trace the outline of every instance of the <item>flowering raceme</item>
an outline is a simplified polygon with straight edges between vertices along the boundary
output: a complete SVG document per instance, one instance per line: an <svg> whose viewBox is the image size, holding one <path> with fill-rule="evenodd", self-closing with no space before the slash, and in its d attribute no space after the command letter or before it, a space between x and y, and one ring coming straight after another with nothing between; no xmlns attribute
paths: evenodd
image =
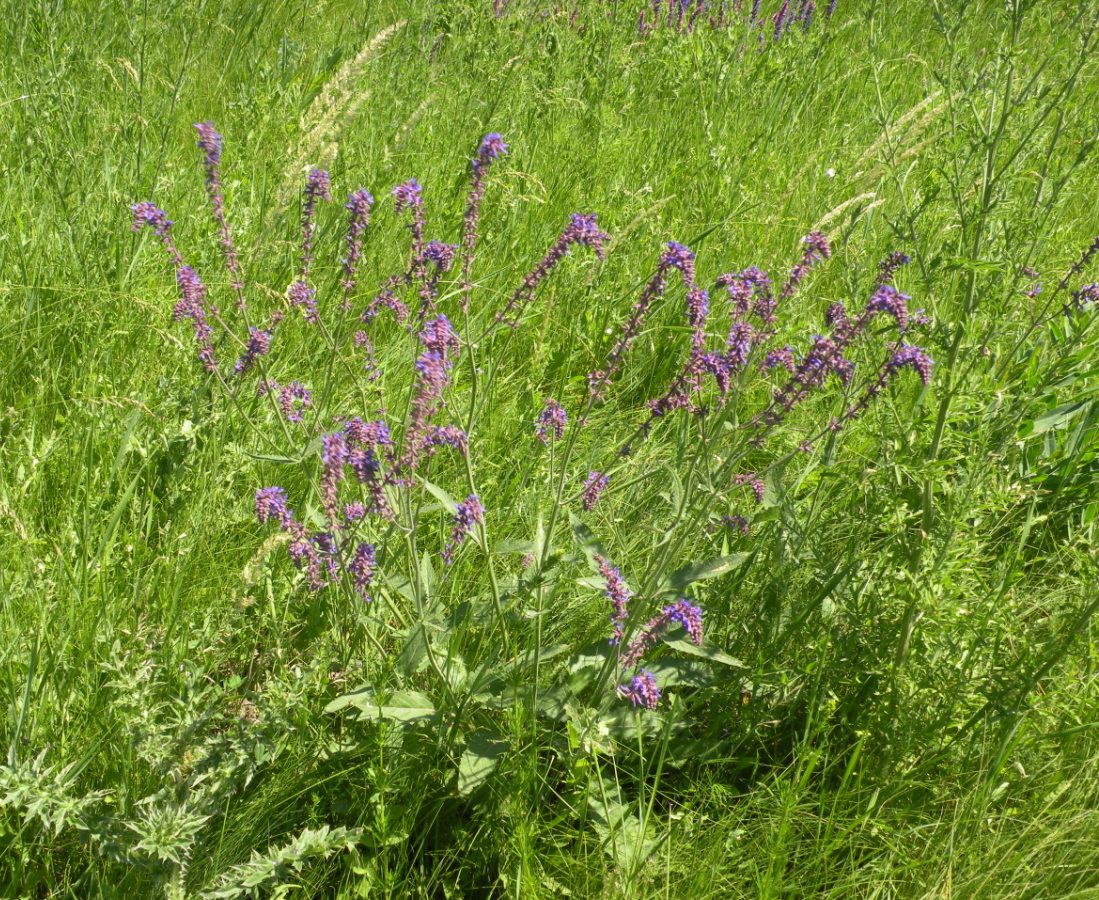
<svg viewBox="0 0 1099 900"><path fill-rule="evenodd" d="M536 423L536 436L542 443L546 443L551 439L560 440L563 435L568 419L565 409L555 400L551 398L546 398L544 407L537 418Z"/></svg>

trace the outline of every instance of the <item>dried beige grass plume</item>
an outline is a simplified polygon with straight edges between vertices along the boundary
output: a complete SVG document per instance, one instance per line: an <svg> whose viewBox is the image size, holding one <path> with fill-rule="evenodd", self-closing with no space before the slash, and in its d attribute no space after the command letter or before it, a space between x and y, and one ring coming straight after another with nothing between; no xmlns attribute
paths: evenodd
<svg viewBox="0 0 1099 900"><path fill-rule="evenodd" d="M300 137L295 146L288 147L287 154L291 161L286 171L277 201L272 207L272 211L284 209L300 188L301 174L313 166L324 169L330 167L339 151L339 135L356 116L364 102L370 97L370 91L360 85L361 75L383 46L406 24L406 20L401 20L380 31L352 58L346 61L321 89L300 120Z"/></svg>

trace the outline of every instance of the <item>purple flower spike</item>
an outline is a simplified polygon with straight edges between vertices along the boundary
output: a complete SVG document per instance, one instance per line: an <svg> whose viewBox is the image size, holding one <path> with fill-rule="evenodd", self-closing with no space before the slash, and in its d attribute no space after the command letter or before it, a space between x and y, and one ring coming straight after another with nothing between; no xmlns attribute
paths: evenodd
<svg viewBox="0 0 1099 900"><path fill-rule="evenodd" d="M291 422L298 423L302 422L304 417L304 409L312 408L312 392L303 384L297 381L293 381L279 389L278 385L272 384L269 389L280 391L278 398L280 407L286 419Z"/></svg>
<svg viewBox="0 0 1099 900"><path fill-rule="evenodd" d="M744 516L733 514L727 514L721 516L721 523L726 527L743 535L748 535L750 528L748 520Z"/></svg>
<svg viewBox="0 0 1099 900"><path fill-rule="evenodd" d="M805 248L801 259L792 269L779 295L779 300L785 300L792 296L799 285L816 263L831 257L831 250L826 236L820 232L812 232L803 238Z"/></svg>
<svg viewBox="0 0 1099 900"><path fill-rule="evenodd" d="M581 497L583 509L587 511L593 510L598 503L609 482L609 477L597 471L591 471L585 482Z"/></svg>
<svg viewBox="0 0 1099 900"><path fill-rule="evenodd" d="M284 489L276 486L258 489L255 496L255 513L260 525L273 520L284 526L292 515L287 507L287 496Z"/></svg>
<svg viewBox="0 0 1099 900"><path fill-rule="evenodd" d="M669 622L674 622L679 624L683 627L692 643L699 647L702 642L702 612L700 608L692 604L686 598L679 598L671 605L664 608L663 613L667 618Z"/></svg>
<svg viewBox="0 0 1099 900"><path fill-rule="evenodd" d="M375 448L381 446L391 446L393 442L388 425L382 420L365 422L359 417L354 417L346 422L344 432L350 446L358 446L370 448Z"/></svg>
<svg viewBox="0 0 1099 900"><path fill-rule="evenodd" d="M619 368L625 355L640 331L648 311L654 302L662 296L666 290L668 272L672 269L679 269L688 291L688 310L695 328L695 342L701 341L701 328L708 313L709 297L694 284L695 273L693 252L683 245L673 241L667 244L667 249L661 256L656 270L632 308L630 316L602 368L592 371L588 376L589 392L593 399L602 399L608 386ZM677 393L676 387L683 378L679 378L668 395ZM697 363L697 349L691 358ZM654 401L662 406L667 404L663 401ZM696 349L701 347L701 343L695 343Z"/></svg>
<svg viewBox="0 0 1099 900"><path fill-rule="evenodd" d="M149 227L157 237L163 238L167 236L173 223L164 211L150 201L136 203L131 207L133 214L133 223L131 228L132 232L138 232L142 226Z"/></svg>
<svg viewBox="0 0 1099 900"><path fill-rule="evenodd" d="M799 19L803 25L803 29L806 33L810 30L816 9L816 5L815 0L803 0L801 8L799 12Z"/></svg>
<svg viewBox="0 0 1099 900"><path fill-rule="evenodd" d="M173 308L172 317L174 321L191 320L200 361L208 372L216 372L218 368L213 346L213 330L208 321L208 311L216 317L218 313L216 308L206 305L207 289L197 274L190 266L186 265L171 236L172 223L163 211L150 202L142 202L132 205L133 217L132 230L137 231L143 226L150 228L167 252L173 264L181 297Z"/></svg>
<svg viewBox="0 0 1099 900"><path fill-rule="evenodd" d="M344 519L349 526L360 521L366 516L366 507L360 502L352 502L344 505Z"/></svg>
<svg viewBox="0 0 1099 900"><path fill-rule="evenodd" d="M456 356L460 348L460 342L447 316L440 315L434 319L426 323L420 335L421 342L426 349L448 359L452 356Z"/></svg>
<svg viewBox="0 0 1099 900"><path fill-rule="evenodd" d="M461 244L462 250L461 289L461 308L463 312L468 312L472 290L472 270L477 241L481 205L484 195L487 172L492 162L507 153L508 149L501 135L496 132L485 135L472 161L472 178L464 218Z"/></svg>
<svg viewBox="0 0 1099 900"><path fill-rule="evenodd" d="M398 323L402 324L409 318L409 311L406 305L398 299L391 290L385 289L373 298L361 314L361 321L368 324L374 320L382 308L387 308L391 310Z"/></svg>
<svg viewBox="0 0 1099 900"><path fill-rule="evenodd" d="M601 260L605 254L605 244L610 236L598 229L596 215L572 214L569 225L560 235L544 257L526 277L502 310L497 313L495 321L516 327L524 307L533 297L536 288L553 270L562 259L568 255L572 245L577 244L591 248Z"/></svg>
<svg viewBox="0 0 1099 900"><path fill-rule="evenodd" d="M565 233L570 235L570 242L588 247L594 251L599 259L603 259L605 255L605 242L609 240L609 235L599 229L596 214L576 214L571 215L570 226Z"/></svg>
<svg viewBox="0 0 1099 900"><path fill-rule="evenodd" d="M365 423L357 417L348 422L343 432L349 448L348 462L358 481L366 486L370 502L362 511L375 514L386 520L393 520L393 513L386 496L384 482L380 476L381 463L376 451L380 447L393 445L388 428L383 421Z"/></svg>
<svg viewBox="0 0 1099 900"><path fill-rule="evenodd" d="M307 200L311 199L313 200L322 199L329 202L331 201L330 185L330 177L328 172L314 167L308 174L306 179L305 196Z"/></svg>
<svg viewBox="0 0 1099 900"><path fill-rule="evenodd" d="M1099 252L1099 236L1098 234L1072 265L1058 284L1058 291L1066 290L1071 279L1083 272L1093 256Z"/></svg>
<svg viewBox="0 0 1099 900"><path fill-rule="evenodd" d="M911 260L909 255L901 251L896 251L891 253L879 263L879 272L876 283L877 287L888 284L892 285L898 269L909 264Z"/></svg>
<svg viewBox="0 0 1099 900"><path fill-rule="evenodd" d="M668 241L666 251L660 260L666 267L679 269L689 281L694 281L695 254L687 247L674 241Z"/></svg>
<svg viewBox="0 0 1099 900"><path fill-rule="evenodd" d="M1094 307L1099 305L1099 283L1091 283L1083 285L1080 289L1072 293L1072 302L1076 309L1082 311L1090 307Z"/></svg>
<svg viewBox="0 0 1099 900"><path fill-rule="evenodd" d="M768 352L762 364L764 370L770 370L781 367L792 373L796 367L793 355L793 348L788 345L780 349Z"/></svg>
<svg viewBox="0 0 1099 900"><path fill-rule="evenodd" d="M177 270L177 281L181 294L181 299L173 309L173 318L176 322L186 318L191 320L199 358L208 372L217 372L217 364L213 347L213 331L207 320L206 288L195 271L190 266L184 265Z"/></svg>
<svg viewBox="0 0 1099 900"><path fill-rule="evenodd" d="M315 299L315 293L307 284L312 265L315 229L315 207L319 199L331 201L329 173L313 167L308 174L303 192L302 217L302 245L300 265L297 281L291 286L290 293L291 302L305 307L307 321L315 325L319 320Z"/></svg>
<svg viewBox="0 0 1099 900"><path fill-rule="evenodd" d="M473 165L485 166L508 153L508 148L501 134L493 132L484 136L479 147Z"/></svg>
<svg viewBox="0 0 1099 900"><path fill-rule="evenodd" d="M737 473L733 479L733 484L737 486L742 486L746 485L750 487L755 497L757 503L762 503L764 498L765 490L764 482L754 473Z"/></svg>
<svg viewBox="0 0 1099 900"><path fill-rule="evenodd" d="M624 629L628 616L628 606L633 594L627 586L618 567L612 565L609 560L600 555L596 554L594 558L599 569L600 576L605 580L605 594L612 604L612 612L610 618L612 625L612 636L609 640L610 645L619 645L624 635Z"/></svg>
<svg viewBox="0 0 1099 900"><path fill-rule="evenodd" d="M658 615L649 620L635 637L631 640L622 657L622 666L628 669L638 665L645 653L661 639L673 622L683 626L692 642L697 646L701 644L702 636L702 612L700 608L692 604L685 598L679 598L672 604L665 606Z"/></svg>
<svg viewBox="0 0 1099 900"><path fill-rule="evenodd" d="M432 456L438 448L449 447L457 450L463 455L468 454L468 437L465 431L456 426L430 426L425 432L423 438L423 451L425 456Z"/></svg>
<svg viewBox="0 0 1099 900"><path fill-rule="evenodd" d="M415 178L399 185L392 190L395 201L395 207L398 212L413 208L422 204L422 187Z"/></svg>
<svg viewBox="0 0 1099 900"><path fill-rule="evenodd" d="M338 528L340 521L338 499L339 487L344 477L344 470L349 461L349 450L344 433L333 433L323 437L321 487L322 503L329 521L333 528Z"/></svg>
<svg viewBox="0 0 1099 900"><path fill-rule="evenodd" d="M408 284L419 283L422 300L420 318L421 322L426 315L433 299L426 277L426 260L424 243L425 217L421 186L415 178L394 187L392 193L395 200L395 209L398 213L408 210L412 213L409 226L411 233L412 257L409 267L402 279ZM396 280L400 281L403 276L397 276Z"/></svg>
<svg viewBox="0 0 1099 900"><path fill-rule="evenodd" d="M782 38L784 31L789 24L788 20L790 18L790 4L789 0L784 0L774 19L775 23L774 40L778 42Z"/></svg>
<svg viewBox="0 0 1099 900"><path fill-rule="evenodd" d="M919 347L907 344L901 343L895 350L891 359L888 364L888 368L894 372L906 367L914 370L919 376L923 385L929 385L931 381L933 362L929 355Z"/></svg>
<svg viewBox="0 0 1099 900"><path fill-rule="evenodd" d="M813 339L812 347L795 369L790 378L778 392L770 407L757 418L757 422L770 426L777 425L787 413L809 396L812 390L821 386L830 373L846 384L850 382L855 367L842 353L846 341L817 335Z"/></svg>
<svg viewBox="0 0 1099 900"><path fill-rule="evenodd" d="M234 372L239 375L246 373L252 366L257 358L269 354L272 336L271 331L261 330L253 326L249 326L249 340L244 354L237 361L234 367Z"/></svg>
<svg viewBox="0 0 1099 900"><path fill-rule="evenodd" d="M567 412L557 401L551 398L546 398L544 407L536 419L536 437L543 443L547 443L551 437L557 441L563 436L568 420Z"/></svg>
<svg viewBox="0 0 1099 900"><path fill-rule="evenodd" d="M475 524L481 524L484 520L484 509L477 495L469 495L464 503L458 503L454 514L450 539L443 551L442 558L447 565L452 564L454 553L463 543Z"/></svg>
<svg viewBox="0 0 1099 900"><path fill-rule="evenodd" d="M641 670L639 674L633 676L627 684L619 685L618 692L635 707L643 707L649 710L655 710L659 704L661 697L661 692L654 675L649 670Z"/></svg>
<svg viewBox="0 0 1099 900"><path fill-rule="evenodd" d="M241 268L226 216L224 192L220 177L220 165L223 142L222 137L211 122L201 122L194 125L199 135L198 146L204 155L207 191L211 205L212 213L219 230L221 247L233 288L238 298L238 308L243 309L245 305L243 279Z"/></svg>
<svg viewBox="0 0 1099 900"><path fill-rule="evenodd" d="M345 206L349 213L348 228L345 239L347 255L342 262L344 273L342 284L344 292L343 308L345 312L351 309L351 298L357 283L357 271L362 252L363 237L369 224L371 208L374 202L373 196L363 187L351 194Z"/></svg>
<svg viewBox="0 0 1099 900"><path fill-rule="evenodd" d="M907 295L898 291L890 284L883 284L875 292L867 306L867 313L885 312L895 319L898 330L902 333L908 328L908 312L907 303L911 298Z"/></svg>
<svg viewBox="0 0 1099 900"><path fill-rule="evenodd" d="M367 543L359 543L356 548L347 568L352 577L354 587L365 602L371 602L372 598L369 591L373 579L376 562L376 554L374 545Z"/></svg>
<svg viewBox="0 0 1099 900"><path fill-rule="evenodd" d="M687 315L688 323L692 329L692 349L699 353L705 341L705 326L709 312L709 296L705 290L695 287L688 291L687 300Z"/></svg>
<svg viewBox="0 0 1099 900"><path fill-rule="evenodd" d="M460 348L460 343L447 317L441 315L426 323L419 337L426 351L415 362L416 376L416 388L412 398L411 409L404 440L404 448L398 468L409 471L414 470L423 453L428 447L428 439L432 432L429 427L430 419L441 409L443 392L450 380L450 370Z"/></svg>
<svg viewBox="0 0 1099 900"><path fill-rule="evenodd" d="M195 123L194 127L199 134L198 146L203 152L205 156L205 162L208 167L215 167L219 166L223 143L222 136L217 132L212 122Z"/></svg>
<svg viewBox="0 0 1099 900"><path fill-rule="evenodd" d="M869 406L870 402L880 394L891 380L904 368L911 368L917 373L925 386L931 382L933 361L925 351L918 347L904 343L900 343L892 345L892 354L881 367L875 380L868 385L858 400L847 408L842 416L831 424L832 430L838 430L846 423L860 416Z"/></svg>
<svg viewBox="0 0 1099 900"><path fill-rule="evenodd" d="M288 289L288 297L292 305L302 308L306 321L312 324L318 324L319 318L315 290L301 279L292 283Z"/></svg>
<svg viewBox="0 0 1099 900"><path fill-rule="evenodd" d="M439 272L449 271L453 264L458 246L434 240L425 245L425 258L435 266Z"/></svg>

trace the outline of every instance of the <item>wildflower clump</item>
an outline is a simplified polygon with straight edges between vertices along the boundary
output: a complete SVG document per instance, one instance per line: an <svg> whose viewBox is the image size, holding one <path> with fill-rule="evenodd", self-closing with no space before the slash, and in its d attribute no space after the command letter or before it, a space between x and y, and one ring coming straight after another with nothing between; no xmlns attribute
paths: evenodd
<svg viewBox="0 0 1099 900"><path fill-rule="evenodd" d="M209 122L197 125L208 194L237 315L223 316L198 273L184 260L167 213L149 201L132 206L134 231L147 229L166 253L180 291L171 318L190 324L201 369L237 403L250 392L288 443L276 458L299 466L291 481L259 487L252 501L257 522L282 531L300 582L309 592L340 592L374 608L412 597L415 615L424 616L440 578L458 578L460 556L482 554L471 578L484 577L492 603L498 628L522 627L514 611L516 591L545 589L565 555L552 549L566 514L575 520L600 508L600 518L613 523L632 494L622 467L670 420L688 423L703 439L685 448L684 468L704 466L708 488L691 492L662 541L671 555L705 535L748 536L754 509L767 504L767 445L776 444L772 459L785 460L857 419L906 370L928 386L933 362L911 337L927 320L895 282L908 257L898 250L881 262L873 288L857 313L841 300L828 302L818 334L780 341L784 310L832 256L831 240L818 230L805 234L791 268L779 278L755 265L740 265L706 280L696 251L675 239L664 242L633 303L623 311L607 348L592 347L592 364L578 390L541 394L541 408L523 420L545 452L491 460L490 470L522 472L517 494L505 502L537 508L550 525L523 557L520 587L502 587L488 530L492 502L504 475L484 492L477 487L476 425L507 381L493 352L526 320L540 289L578 248L603 261L611 240L592 213L574 213L543 254L501 301L480 302L473 273L490 173L509 152L501 134L485 134L471 158L468 194L454 241L432 236L424 185L410 177L389 191L392 212L405 224L409 240L399 267L362 296L368 231L378 212L372 192L359 186L343 202L337 302L330 301L314 273L322 205L334 197L329 173L310 168L301 192L300 250L283 302L262 310L244 276L221 189L222 138ZM649 562L600 550L590 555L610 608L609 651L624 679L609 696L650 711L662 701L658 656L683 635L696 649L703 646L703 605L680 583L670 590ZM588 439L593 418L610 405L625 371L646 365L637 339L670 305L684 335L671 376L645 402L608 413L601 438ZM291 325L322 342L329 362L311 374L280 337L289 311L304 325ZM838 413L791 428L797 411L829 396L831 384L844 394ZM383 379L377 351L383 346L404 376ZM433 494L450 514L444 531L427 501ZM1087 284L1075 293L1076 306L1093 303L1095 291ZM334 373L348 371L348 390L333 390ZM856 359L879 353L863 378ZM704 459L707 446L721 446L720 460ZM429 546L444 575L437 577L425 547ZM540 607L533 615L541 629L549 611ZM411 611L399 609L392 620L407 623ZM622 569L639 573L631 590ZM788 11L774 25L788 28ZM886 333L884 358L876 341ZM346 365L360 353L363 367ZM441 663L428 653L444 682Z"/></svg>

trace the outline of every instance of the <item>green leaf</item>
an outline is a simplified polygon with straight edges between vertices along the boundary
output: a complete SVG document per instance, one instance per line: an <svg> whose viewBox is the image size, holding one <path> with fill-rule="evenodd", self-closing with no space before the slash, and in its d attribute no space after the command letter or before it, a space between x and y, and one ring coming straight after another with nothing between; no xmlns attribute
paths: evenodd
<svg viewBox="0 0 1099 900"><path fill-rule="evenodd" d="M470 735L459 764L458 777L458 791L460 795L467 796L483 784L497 767L501 758L508 748L508 744L496 731L489 729L481 729Z"/></svg>
<svg viewBox="0 0 1099 900"><path fill-rule="evenodd" d="M576 540L581 550L591 563L594 554L606 555L596 535L574 514L570 514L570 523Z"/></svg>
<svg viewBox="0 0 1099 900"><path fill-rule="evenodd" d="M692 583L721 576L739 567L749 558L750 554L746 553L737 553L705 561L689 563L670 575L658 589L658 593L680 593L686 590Z"/></svg>
<svg viewBox="0 0 1099 900"><path fill-rule="evenodd" d="M349 707L359 710L361 719L386 719L406 723L416 723L434 718L437 713L431 701L424 695L414 691L398 691L389 696L386 702L380 705L373 690L367 688L340 697L328 704L325 709L326 712L334 712Z"/></svg>
<svg viewBox="0 0 1099 900"><path fill-rule="evenodd" d="M613 782L604 782L590 791L588 801L592 827L600 838L605 852L624 870L632 870L639 861L649 855L659 846L660 840L650 835L639 816L632 809Z"/></svg>
<svg viewBox="0 0 1099 900"><path fill-rule="evenodd" d="M422 483L429 493L442 503L451 514L455 513L458 503L445 490L430 482L424 480Z"/></svg>
<svg viewBox="0 0 1099 900"><path fill-rule="evenodd" d="M526 681L524 674L537 660L541 663L553 659L570 651L571 647L565 644L546 646L539 651L531 650L510 659L495 658L485 661L470 677L472 684L471 700L478 703L489 703L506 689L511 681Z"/></svg>
<svg viewBox="0 0 1099 900"><path fill-rule="evenodd" d="M301 460L285 456L269 454L256 453L245 450L244 453L253 459L282 464L296 465L300 464Z"/></svg>
<svg viewBox="0 0 1099 900"><path fill-rule="evenodd" d="M1065 424L1088 409L1093 401L1089 400L1080 400L1060 406L1036 418L1022 427L1022 436L1038 435L1059 427Z"/></svg>
<svg viewBox="0 0 1099 900"><path fill-rule="evenodd" d="M744 662L726 653L713 643L704 640L701 646L697 646L689 640L684 638L670 638L663 641L666 645L684 654L717 663L726 666L743 669L749 668Z"/></svg>
<svg viewBox="0 0 1099 900"><path fill-rule="evenodd" d="M422 670L428 659L427 637L423 623L419 623L409 629L403 646L397 658L397 664L405 676L410 676Z"/></svg>
<svg viewBox="0 0 1099 900"><path fill-rule="evenodd" d="M374 704L375 693L372 687L367 686L338 697L325 706L324 711L328 713L334 713L350 707L363 709Z"/></svg>
<svg viewBox="0 0 1099 900"><path fill-rule="evenodd" d="M736 677L729 669L717 667L708 661L700 659L687 659L670 656L665 656L649 664L645 667L653 673L662 689L679 686L690 687L706 687L727 682Z"/></svg>
<svg viewBox="0 0 1099 900"><path fill-rule="evenodd" d="M435 570L430 556L425 550L421 556L420 567L420 573L421 585L425 599L429 598L433 596L436 583L436 577Z"/></svg>

